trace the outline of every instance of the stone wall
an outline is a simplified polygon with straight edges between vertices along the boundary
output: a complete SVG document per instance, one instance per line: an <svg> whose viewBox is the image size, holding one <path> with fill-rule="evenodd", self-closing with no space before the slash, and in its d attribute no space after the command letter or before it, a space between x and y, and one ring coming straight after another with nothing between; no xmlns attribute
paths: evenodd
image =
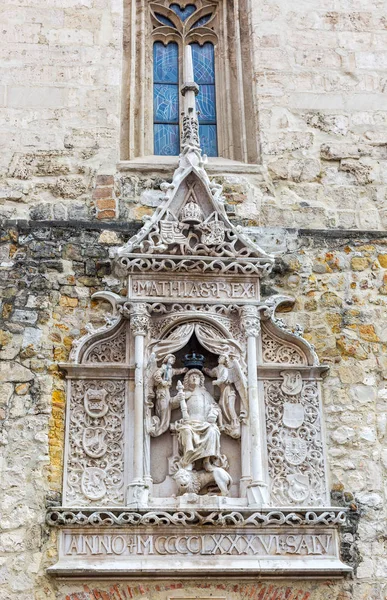
<svg viewBox="0 0 387 600"><path fill-rule="evenodd" d="M355 577L339 581L240 583L59 582L46 577L45 568L56 560L56 537L44 524L45 505L60 498L63 440L64 383L56 363L67 360L72 341L83 333L87 321L99 325L107 306L90 302L92 292L107 288L120 292L121 284L111 272L110 253L138 229L140 219L153 211L160 201L160 181L171 176L173 169L157 167L148 172L119 170L123 0L7 0L0 8L2 26L0 104L0 214L5 220L0 239L1 324L0 329L0 404L2 457L2 497L0 547L0 600L121 600L131 598L251 598L255 600L381 600L387 598L386 502L387 498L387 343L386 310L387 288L387 111L386 107L387 25L383 4L373 0L356 3L351 0L311 0L299 3L269 0L251 5L251 42L261 134L262 164L251 172L231 173L212 165L213 175L224 185L228 212L234 219L251 228L264 248L279 255L274 273L264 284L265 293L275 290L296 296L296 307L283 317L291 324L301 323L323 362L331 366L323 387L332 490L335 501L353 505L352 526L342 533L343 551L357 568Z"/></svg>
<svg viewBox="0 0 387 600"><path fill-rule="evenodd" d="M100 586L95 584L61 583L46 578L43 569L54 562L56 551L56 531L49 531L43 523L46 504L60 499L63 442L64 382L56 363L67 360L73 339L84 333L87 322L99 325L108 306L90 301L91 294L106 287L121 292L121 282L112 275L109 256L115 246L125 241L139 226L135 223L103 229L103 224L86 222L77 225L57 222L46 224L31 222L8 225L1 233L2 278L1 335L1 415L4 424L1 441L3 453L3 500L0 543L1 579L0 598L24 600L111 598L116 599L132 597L124 584ZM319 232L252 229L253 234L269 249L274 249L276 236L282 242L274 274L264 284L264 295L275 289L298 298L294 310L283 316L289 324L301 323L305 328L305 337L315 344L320 360L330 365L330 371L324 382L324 402L332 494L335 502L347 504L353 509L352 526L342 532L343 555L357 568L356 577L336 582L286 582L236 588L231 583L223 589L211 584L209 594L230 597L235 590L259 599L290 598L321 600L328 596L334 600L380 600L387 591L386 525L387 425L387 362L386 357L387 235L356 234L348 235ZM142 583L134 594L156 598L166 597L164 581L159 587ZM191 584L184 583L185 596Z"/></svg>
<svg viewBox="0 0 387 600"><path fill-rule="evenodd" d="M383 3L372 0L360 4L351 0L314 0L299 4L277 0L251 1L251 46L255 76L253 83L258 100L262 157L261 173L257 176L227 177L231 187L237 185L236 200L247 200L248 206L237 206L237 213L248 214L261 226L272 226L382 230L387 228L386 188L387 130L386 87L387 51L387 28ZM121 91L123 51L122 47L123 5L127 0L9 0L1 6L0 18L3 24L2 73L0 92L0 205L2 214L8 218L59 219L105 219L134 217L118 207L122 192L117 166L120 154ZM150 193L156 178L134 172L132 186L143 189L144 213L148 210ZM249 193L242 190L252 185Z"/></svg>

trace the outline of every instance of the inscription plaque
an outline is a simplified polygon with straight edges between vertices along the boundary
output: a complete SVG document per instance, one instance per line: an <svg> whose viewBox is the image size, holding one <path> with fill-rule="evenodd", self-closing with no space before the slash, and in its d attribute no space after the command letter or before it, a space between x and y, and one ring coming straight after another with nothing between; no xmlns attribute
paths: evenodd
<svg viewBox="0 0 387 600"><path fill-rule="evenodd" d="M172 555L231 556L235 555L258 556L279 556L294 555L307 556L311 555L320 556L333 555L333 541L331 533L319 534L237 534L233 533L225 534L214 533L206 534L179 534L173 535L147 534L78 534L66 533L64 540L64 555L69 556L99 556L103 557L112 556L155 555Z"/></svg>
<svg viewBox="0 0 387 600"><path fill-rule="evenodd" d="M221 531L211 527L202 532L197 528L161 527L156 531L125 527L120 529L108 528L94 532L89 529L67 528L60 531L60 553L59 562L48 570L54 574L91 574L96 573L109 575L126 574L126 575L168 573L172 576L196 572L211 574L225 572L229 575L252 575L256 573L267 573L276 574L299 571L317 575L326 573L328 569L339 574L349 570L339 559L337 532L330 528L312 529L282 527L278 530L249 528L226 528Z"/></svg>
<svg viewBox="0 0 387 600"><path fill-rule="evenodd" d="M133 300L176 301L203 302L248 302L259 301L259 284L257 279L231 278L208 278L204 277L196 278L187 276L183 279L156 274L147 274L147 276L139 275L130 275L129 280L128 299Z"/></svg>

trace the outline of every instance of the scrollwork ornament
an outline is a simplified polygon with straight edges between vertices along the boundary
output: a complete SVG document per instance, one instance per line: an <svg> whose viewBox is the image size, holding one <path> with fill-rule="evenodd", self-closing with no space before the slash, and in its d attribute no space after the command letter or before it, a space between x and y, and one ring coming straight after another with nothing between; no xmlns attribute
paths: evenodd
<svg viewBox="0 0 387 600"><path fill-rule="evenodd" d="M292 403L289 402L289 396L284 393L281 380L269 381L264 381L266 412L267 442L270 478L271 482L271 501L277 505L282 506L310 504L314 506L323 505L327 502L327 493L325 479L325 470L321 429L321 418L317 382L304 381L301 393L293 397Z"/></svg>
<svg viewBox="0 0 387 600"><path fill-rule="evenodd" d="M71 382L70 415L67 444L68 448L67 474L65 484L65 499L68 504L83 506L98 501L100 506L123 504L124 498L123 490L124 480L124 420L125 382L119 381L102 380L96 381L81 380Z"/></svg>
<svg viewBox="0 0 387 600"><path fill-rule="evenodd" d="M86 527L104 526L133 527L143 526L168 527L201 527L205 525L215 526L256 527L264 526L276 528L281 525L296 527L326 527L346 524L347 514L345 510L336 508L330 509L325 508L310 510L281 510L275 509L264 512L248 511L207 511L203 510L181 511L163 511L159 510L139 512L123 509L109 510L103 509L85 508L80 511L61 507L48 508L46 516L47 524L54 527L69 526Z"/></svg>

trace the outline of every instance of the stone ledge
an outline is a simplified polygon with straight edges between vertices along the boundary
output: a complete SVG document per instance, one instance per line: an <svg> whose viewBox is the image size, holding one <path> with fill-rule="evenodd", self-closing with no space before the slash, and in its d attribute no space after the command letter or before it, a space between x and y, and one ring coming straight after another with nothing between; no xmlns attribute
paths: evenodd
<svg viewBox="0 0 387 600"><path fill-rule="evenodd" d="M172 176L179 163L179 157L156 156L152 156L142 157L131 160L118 161L117 166L117 170L121 172L160 172ZM252 164L220 158L209 158L205 166L207 172L212 175L219 174L262 174L265 170L261 164Z"/></svg>
<svg viewBox="0 0 387 600"><path fill-rule="evenodd" d="M72 228L76 230L109 230L126 233L133 235L139 231L144 223L140 221L121 222L123 221L106 221L102 222L98 221L82 220L37 220L17 219L15 220L4 220L2 224L3 227L17 228L24 231L46 228ZM256 234L262 229L269 232L276 229L296 235L300 236L336 239L354 239L358 238L375 239L380 239L387 238L387 230L336 229L313 229L297 228L250 227L246 226L249 231Z"/></svg>
<svg viewBox="0 0 387 600"><path fill-rule="evenodd" d="M230 577L280 577L284 576L312 578L319 577L339 577L351 572L352 568L340 560L338 529L346 520L346 510L341 508L287 509L272 509L232 511L208 510L178 512L155 510L151 512L145 510L76 508L53 507L48 510L46 522L51 526L60 527L59 561L47 569L48 573L57 577L86 577L109 578L118 576L127 578L144 577L165 577L190 578L198 576L217 577L221 573Z"/></svg>

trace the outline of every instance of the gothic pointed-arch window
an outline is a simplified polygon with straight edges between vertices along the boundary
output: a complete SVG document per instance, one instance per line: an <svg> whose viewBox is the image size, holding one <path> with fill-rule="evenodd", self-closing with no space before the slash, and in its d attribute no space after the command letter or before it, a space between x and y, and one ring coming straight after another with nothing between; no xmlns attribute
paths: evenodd
<svg viewBox="0 0 387 600"><path fill-rule="evenodd" d="M212 157L217 156L216 90L215 89L215 53L213 32L208 26L216 15L216 5L211 3L201 6L193 4L164 3L163 4L151 3L151 10L153 25L153 36L155 40L153 47L153 97L154 119L154 155L179 155L179 85L183 85L184 71L179 73L179 53L186 44L192 45L192 51L195 82L200 86L198 105L201 145L204 153ZM178 41L168 41L174 38Z"/></svg>
<svg viewBox="0 0 387 600"><path fill-rule="evenodd" d="M181 111L182 107L180 89L184 81L184 47L190 43L192 50L195 80L201 89L197 98L201 144L204 153L211 157L220 157L250 163L258 161L257 110L254 99L252 68L250 58L251 37L248 33L249 0L128 0L124 0L126 9L126 25L123 45L129 50L125 54L122 143L122 159L152 156L176 156L180 153Z"/></svg>

